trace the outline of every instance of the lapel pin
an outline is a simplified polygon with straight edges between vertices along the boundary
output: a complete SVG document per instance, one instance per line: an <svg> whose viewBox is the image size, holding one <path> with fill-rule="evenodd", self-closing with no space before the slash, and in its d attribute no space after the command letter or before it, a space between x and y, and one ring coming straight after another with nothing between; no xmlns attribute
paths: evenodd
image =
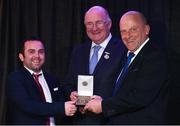
<svg viewBox="0 0 180 126"><path fill-rule="evenodd" d="M109 55L111 54L109 52L105 52L104 58L107 59L111 58L110 57Z"/></svg>

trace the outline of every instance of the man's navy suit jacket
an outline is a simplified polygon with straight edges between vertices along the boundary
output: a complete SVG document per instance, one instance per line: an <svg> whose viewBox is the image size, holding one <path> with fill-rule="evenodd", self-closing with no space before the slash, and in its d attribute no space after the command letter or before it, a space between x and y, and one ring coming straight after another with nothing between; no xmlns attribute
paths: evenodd
<svg viewBox="0 0 180 126"><path fill-rule="evenodd" d="M93 94L95 95L99 95L104 99L108 98L112 93L113 85L114 82L116 78L117 74L114 70L113 72L111 68L117 66L117 60L119 60L125 48L124 44L118 39L112 37L105 49L98 63L97 64L93 74L94 78L94 90ZM72 86L71 90L68 91L68 96L69 96L71 91L77 91L77 81L78 75L89 75L89 58L91 46L91 42L89 41L80 45L75 48L72 54L71 61L69 67L69 71L68 75L66 79L67 80L65 86ZM104 118L102 118L102 115L98 115L90 113L91 112L82 115L82 119L81 116L76 119L79 125L80 124L104 124L105 122Z"/></svg>
<svg viewBox="0 0 180 126"><path fill-rule="evenodd" d="M51 93L52 101L54 102L50 103L44 102L36 85L33 77L30 73L29 71L24 68L23 68L18 71L11 73L8 77L6 90L7 98L8 109L7 110L7 124L39 124L44 125L48 116L55 116L59 114L61 114L59 116L63 117L65 112L64 111L64 103L63 96L61 90L61 88L56 78L53 76L47 73L43 72L45 78L47 82L49 89Z"/></svg>
<svg viewBox="0 0 180 126"><path fill-rule="evenodd" d="M166 113L168 98L168 83L169 77L166 59L162 51L161 51L149 41L141 50L130 65L128 71L121 84L116 94L110 98L103 100L102 105L103 114L111 119L110 120L109 124L161 124L165 124L166 120ZM125 52L120 61L122 66L124 60L127 55L127 52Z"/></svg>

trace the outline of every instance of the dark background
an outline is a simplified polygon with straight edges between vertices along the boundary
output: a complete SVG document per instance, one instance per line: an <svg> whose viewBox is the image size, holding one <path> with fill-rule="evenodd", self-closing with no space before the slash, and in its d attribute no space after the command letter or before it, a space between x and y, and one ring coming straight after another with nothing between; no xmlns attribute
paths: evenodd
<svg viewBox="0 0 180 126"><path fill-rule="evenodd" d="M91 6L100 5L106 8L109 12L113 22L112 30L111 31L114 36L119 37L119 25L118 27L119 20L123 13L129 10L137 10L141 12L146 16L151 27L151 39L164 49L167 54L172 81L170 87L170 93L168 113L168 118L169 124L180 124L180 76L179 72L180 58L180 13L179 15L180 10L178 0L0 0L0 124L4 124L6 112L5 93L5 81L8 73L20 67L20 64L17 53L18 46L22 41L23 38L30 36L38 35L45 42L47 51L45 69L55 74L62 83L66 75L71 53L74 46L88 39L85 33L85 29L83 24L84 14Z"/></svg>

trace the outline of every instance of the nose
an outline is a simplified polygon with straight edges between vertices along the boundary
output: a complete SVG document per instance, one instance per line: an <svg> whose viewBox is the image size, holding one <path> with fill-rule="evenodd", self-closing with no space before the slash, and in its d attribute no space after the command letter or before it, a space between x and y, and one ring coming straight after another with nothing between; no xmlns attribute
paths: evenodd
<svg viewBox="0 0 180 126"><path fill-rule="evenodd" d="M35 57L39 57L40 56L38 52L37 51L34 55Z"/></svg>
<svg viewBox="0 0 180 126"><path fill-rule="evenodd" d="M93 29L94 31L97 30L97 25L95 24L93 24Z"/></svg>
<svg viewBox="0 0 180 126"><path fill-rule="evenodd" d="M130 31L128 31L125 36L127 39L131 38L131 34L132 35Z"/></svg>

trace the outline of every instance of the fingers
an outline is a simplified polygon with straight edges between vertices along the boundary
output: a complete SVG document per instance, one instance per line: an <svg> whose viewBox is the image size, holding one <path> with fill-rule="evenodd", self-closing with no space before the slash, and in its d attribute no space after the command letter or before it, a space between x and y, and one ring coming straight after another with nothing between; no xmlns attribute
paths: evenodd
<svg viewBox="0 0 180 126"><path fill-rule="evenodd" d="M98 99L98 100L102 100L101 96L96 95L92 95L94 96L91 96L91 100Z"/></svg>
<svg viewBox="0 0 180 126"><path fill-rule="evenodd" d="M97 99L95 98L92 100L91 100L85 105L84 110L86 111L87 110L92 112L98 114L102 112L101 101L102 103L102 98L98 97Z"/></svg>
<svg viewBox="0 0 180 126"><path fill-rule="evenodd" d="M65 115L68 116L73 116L77 110L76 106L75 105L75 101L68 101L66 102L65 103Z"/></svg>
<svg viewBox="0 0 180 126"><path fill-rule="evenodd" d="M91 111L91 108L92 104L90 103L94 100L89 101L85 106L84 109L85 112L86 110Z"/></svg>
<svg viewBox="0 0 180 126"><path fill-rule="evenodd" d="M69 116L73 116L77 110L76 106L75 108L74 106L73 108L71 108L69 112Z"/></svg>
<svg viewBox="0 0 180 126"><path fill-rule="evenodd" d="M77 91L73 91L72 93L71 91L70 98L72 101L77 101L78 94Z"/></svg>
<svg viewBox="0 0 180 126"><path fill-rule="evenodd" d="M69 104L75 105L76 101L68 101Z"/></svg>
<svg viewBox="0 0 180 126"><path fill-rule="evenodd" d="M84 108L84 111L88 110L89 106L88 103L87 103Z"/></svg>

